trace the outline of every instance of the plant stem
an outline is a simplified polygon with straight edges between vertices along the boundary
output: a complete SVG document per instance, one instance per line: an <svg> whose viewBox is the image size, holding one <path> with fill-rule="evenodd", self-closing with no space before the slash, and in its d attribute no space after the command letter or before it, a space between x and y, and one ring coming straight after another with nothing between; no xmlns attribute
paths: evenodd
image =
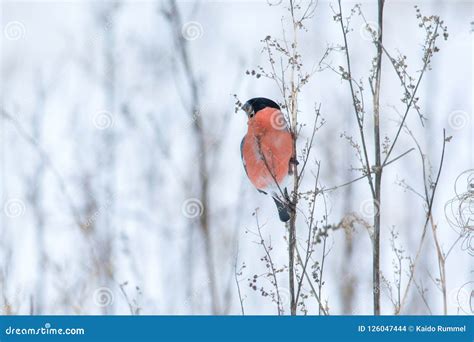
<svg viewBox="0 0 474 342"><path fill-rule="evenodd" d="M292 164L293 172L293 192L291 202L291 215L289 225L289 277L290 299L290 307L291 315L296 315L296 309L297 305L296 301L294 273L294 265L296 241L296 209L298 201L299 182L297 162ZM298 97L298 91L295 79L296 67L295 62L297 59L297 36L298 24L295 15L294 9L295 9L293 0L290 0L290 10L293 26L293 38L292 49L293 61L291 65L291 87L290 102L291 132L293 137L292 156L293 160L297 161L297 152L296 147L297 133Z"/></svg>
<svg viewBox="0 0 474 342"><path fill-rule="evenodd" d="M380 101L381 79L381 67L383 51L382 47L383 29L383 12L384 0L378 0L378 38L376 63L375 78L375 82L373 98L374 128L375 162L375 193L373 197L374 217L374 229L373 252L373 289L374 315L380 315L381 310L380 305L380 248L381 204L381 191L382 169L381 156L380 133Z"/></svg>

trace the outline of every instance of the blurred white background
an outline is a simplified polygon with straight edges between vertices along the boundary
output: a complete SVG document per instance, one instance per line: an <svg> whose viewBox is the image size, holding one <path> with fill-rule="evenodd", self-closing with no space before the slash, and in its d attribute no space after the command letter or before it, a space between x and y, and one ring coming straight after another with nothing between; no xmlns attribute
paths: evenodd
<svg viewBox="0 0 474 342"><path fill-rule="evenodd" d="M246 71L269 66L261 40L267 36L282 37L282 26L288 25L285 4L270 6L266 1L227 1L177 2L180 22L166 17L171 3L164 1L3 1L1 5L1 52L0 257L0 313L5 314L242 314L234 272L246 264L238 278L245 314L277 314L276 304L258 289L273 289L266 277L258 277L256 292L247 280L265 273L264 251L258 242L254 212L257 208L264 238L273 245L273 263L283 268L288 264L285 226L278 221L273 201L257 192L246 178L240 159L240 142L247 128L244 112L234 113L234 93L242 101L261 95L281 102L279 91L271 80L246 75ZM415 111L410 112L408 122L436 173L440 158L444 127L451 140L446 147L445 161L432 210L442 248L446 253L460 236L445 215L445 204L455 197L455 178L474 167L473 68L473 5L471 1L392 1L385 3L384 42L388 51L405 53L410 72L415 73L421 67L423 32L418 26L414 4L426 15L439 15L448 27L449 38L438 43L440 49L419 88L419 106L428 120L423 128ZM321 161L321 185L328 188L358 177L356 155L342 133L358 138L348 84L329 68L315 74L301 94L302 145L311 132L315 104L320 104L325 124L316 134L310 169L315 170L314 160ZM340 229L329 232L322 293L331 314L372 314L371 242L365 227L356 224L349 234ZM415 258L425 219L423 200L399 184L402 180L418 191L424 191L420 155L415 150L386 168L383 179L382 222L382 275L395 286L394 255L390 242L390 229L395 229L406 257ZM448 314L465 314L472 300L473 283L474 236L465 236L456 243L446 260ZM435 282L439 272L433 238L429 228L412 288L402 314L442 314L442 295ZM336 2L320 0L299 41L305 67L310 71L323 56L327 46L343 43L339 25L333 19ZM365 179L327 194L328 222L335 225L349 213L368 216L366 205L371 196ZM381 111L383 133L393 138L399 117L395 109L403 110L400 82L385 57L383 64ZM375 50L361 17L355 15L349 35L354 75L366 80ZM382 313L394 314L388 287L382 288ZM413 140L403 132L394 156L414 147ZM375 6L369 1L360 4L367 21L376 22ZM287 314L287 270L278 278ZM325 61L336 67L344 65L343 55L334 51ZM309 314L318 314L316 300L310 296L305 301ZM297 237L303 245L306 239L304 220L300 218ZM402 289L406 285L409 260L403 260ZM206 205L199 201L204 183L208 192ZM199 120L204 141L199 141L194 124ZM466 192L468 181L466 172L458 185ZM309 172L304 188L311 189L313 178ZM321 260L321 245L317 246L313 260ZM322 203L316 205L319 219L325 214ZM346 14L356 3L343 1ZM205 164L203 168L201 147L205 145ZM180 46L186 46L186 66ZM311 293L306 284L303 293Z"/></svg>

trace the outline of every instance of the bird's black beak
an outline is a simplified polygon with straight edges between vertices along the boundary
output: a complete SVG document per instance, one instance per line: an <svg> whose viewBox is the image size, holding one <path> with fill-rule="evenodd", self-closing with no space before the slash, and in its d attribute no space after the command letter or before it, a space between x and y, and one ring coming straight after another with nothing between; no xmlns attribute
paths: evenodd
<svg viewBox="0 0 474 342"><path fill-rule="evenodd" d="M254 110L252 106L249 102L246 102L241 109L245 111L248 117L248 118L252 118L255 114Z"/></svg>

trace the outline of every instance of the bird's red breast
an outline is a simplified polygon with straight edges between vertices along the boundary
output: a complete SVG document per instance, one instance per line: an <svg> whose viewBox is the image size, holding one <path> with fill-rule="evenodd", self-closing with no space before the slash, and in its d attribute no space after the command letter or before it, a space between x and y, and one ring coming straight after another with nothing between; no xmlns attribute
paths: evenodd
<svg viewBox="0 0 474 342"><path fill-rule="evenodd" d="M284 117L280 110L268 107L259 111L252 117L248 121L248 132L244 139L242 147L242 154L248 176L254 186L258 189L264 190L282 182L289 173L290 161L293 149L292 142L292 137L289 131Z"/></svg>

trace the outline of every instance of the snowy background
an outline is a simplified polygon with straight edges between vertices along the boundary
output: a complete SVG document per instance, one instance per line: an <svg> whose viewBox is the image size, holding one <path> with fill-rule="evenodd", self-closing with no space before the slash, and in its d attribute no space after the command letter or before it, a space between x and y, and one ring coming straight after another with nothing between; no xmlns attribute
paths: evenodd
<svg viewBox="0 0 474 342"><path fill-rule="evenodd" d="M265 277L264 251L256 235L256 208L265 241L271 242L273 262L282 269L287 265L286 230L278 220L273 202L255 190L246 177L240 159L240 142L247 128L244 112L234 113L235 93L241 101L258 96L282 100L273 81L245 74L268 64L261 40L268 36L281 37L288 13L282 5L271 6L265 1L178 2L180 25L166 17L171 3L164 1L87 2L83 1L3 1L1 5L1 52L0 181L0 313L5 314L241 314L237 280L246 314L278 314L271 296L262 296L261 287L270 292L272 287ZM428 120L423 128L416 112L409 114L408 122L436 173L440 158L444 127L450 139L433 209L442 249L446 252L454 245L446 261L448 314L472 314L474 235L461 238L446 216L445 204L456 196L455 183L458 176L474 167L473 70L473 4L469 1L386 1L384 42L388 51L405 53L411 73L421 68L423 33L419 28L413 5L417 4L424 15L440 15L448 27L449 40L442 41L418 93L421 110ZM316 134L310 169L315 170L314 160L321 161L321 186L328 188L358 177L356 155L342 133L358 137L348 84L330 69L316 73L301 95L300 104L303 140L311 134L315 103L320 105L325 124ZM335 230L328 233L322 292L331 314L372 314L371 242L366 228L356 224L351 231ZM408 257L415 258L425 218L422 199L398 184L402 181L422 192L422 166L416 150L386 168L383 180L382 219L382 273L394 287L394 255L390 242L390 230L398 231L397 243ZM413 285L402 313L415 314L442 313L442 295L436 284L438 264L432 235L429 229ZM300 38L300 47L307 70L318 63L328 45L342 43L340 28L333 19L335 2L321 0ZM350 212L370 220L370 193L366 180L326 193L328 222L336 224ZM383 131L392 138L396 130L402 95L399 80L385 58L383 66L381 105ZM355 16L349 36L355 75L366 79L375 50L361 17ZM403 132L394 155L399 155L415 145L408 135ZM278 276L283 300L288 314L287 269ZM393 314L388 285L382 289L382 313ZM318 305L305 284L307 313L318 314ZM361 2L367 21L376 22L374 2ZM198 145L194 124L198 117L203 126L204 145ZM184 64L175 32L183 34L180 43L186 46L189 65ZM337 68L344 62L340 53L332 53L326 61ZM198 202L203 181L207 181L208 202ZM469 172L458 179L461 193L467 190ZM305 244L305 225L300 217L298 240ZM205 146L206 170L200 169L202 154L198 146ZM407 284L408 259L404 261L402 288ZM190 84L190 70L198 85L195 94ZM313 261L321 259L321 245L317 245ZM355 3L342 1L346 14ZM320 202L316 209L320 219L325 211ZM248 285L257 274L257 291ZM305 189L310 189L312 177L309 172ZM204 211L207 222L204 231L201 219Z"/></svg>

